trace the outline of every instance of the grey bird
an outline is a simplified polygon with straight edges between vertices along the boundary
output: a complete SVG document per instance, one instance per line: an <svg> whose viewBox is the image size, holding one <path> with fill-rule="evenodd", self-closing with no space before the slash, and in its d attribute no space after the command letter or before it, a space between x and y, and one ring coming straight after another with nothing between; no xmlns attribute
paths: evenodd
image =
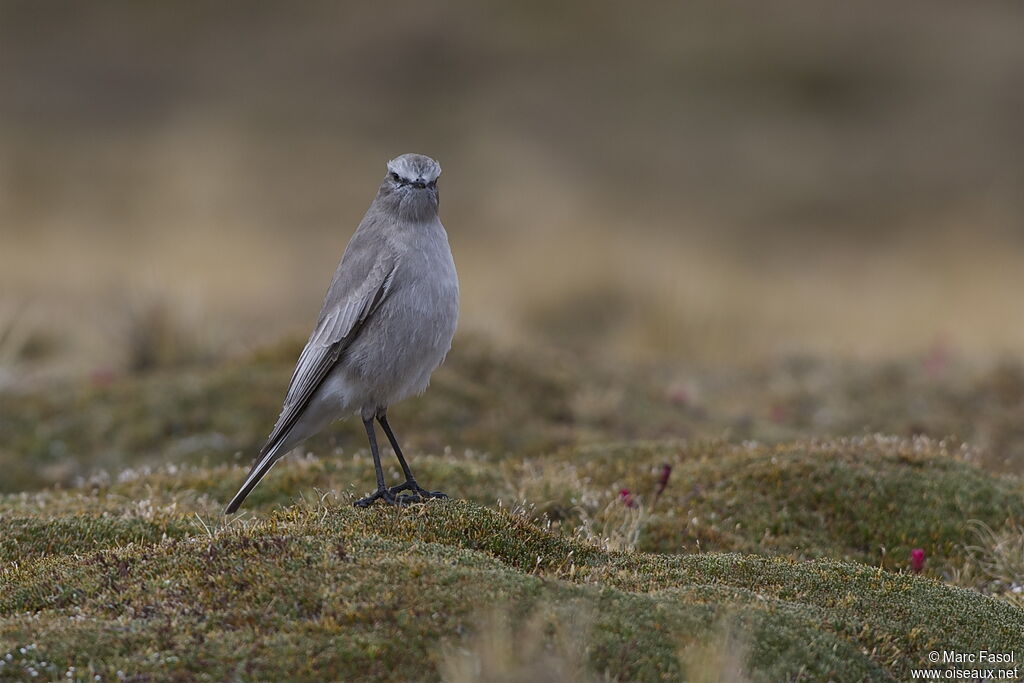
<svg viewBox="0 0 1024 683"><path fill-rule="evenodd" d="M241 487L224 512L232 514L275 463L289 451L336 420L359 412L365 427L374 464L377 486L376 492L354 503L365 508L379 499L395 505L447 495L422 489L412 474L387 419L388 407L407 397L425 391L433 371L443 362L453 339L459 311L459 284L446 232L439 219L437 181L442 169L436 161L424 155L406 154L387 162L387 173L371 205L348 244L324 300L316 325L297 361L278 421ZM405 474L405 483L389 488L385 484L373 420L379 422Z"/></svg>

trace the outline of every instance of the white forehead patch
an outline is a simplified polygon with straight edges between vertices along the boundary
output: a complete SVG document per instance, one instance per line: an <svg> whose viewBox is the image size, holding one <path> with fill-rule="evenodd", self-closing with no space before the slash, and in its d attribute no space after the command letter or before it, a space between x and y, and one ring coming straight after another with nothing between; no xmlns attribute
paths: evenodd
<svg viewBox="0 0 1024 683"><path fill-rule="evenodd" d="M402 178L413 181L420 179L427 183L435 182L441 173L440 165L432 159L423 155L413 154L405 154L387 162L387 168L389 172L398 174Z"/></svg>

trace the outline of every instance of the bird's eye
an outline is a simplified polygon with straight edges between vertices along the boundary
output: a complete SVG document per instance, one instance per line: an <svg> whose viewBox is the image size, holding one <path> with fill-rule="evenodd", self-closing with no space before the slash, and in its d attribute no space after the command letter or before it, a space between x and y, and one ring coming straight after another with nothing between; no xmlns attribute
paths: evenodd
<svg viewBox="0 0 1024 683"><path fill-rule="evenodd" d="M436 188L436 180L429 183L428 183L427 187L432 189L435 188Z"/></svg>
<svg viewBox="0 0 1024 683"><path fill-rule="evenodd" d="M396 182L401 182L401 177L396 173L391 171L390 175L391 179L395 181Z"/></svg>

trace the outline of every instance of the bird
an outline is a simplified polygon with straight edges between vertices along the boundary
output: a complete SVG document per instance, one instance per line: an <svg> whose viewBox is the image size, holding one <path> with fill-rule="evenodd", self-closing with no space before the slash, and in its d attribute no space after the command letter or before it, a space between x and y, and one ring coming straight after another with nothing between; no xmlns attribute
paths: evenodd
<svg viewBox="0 0 1024 683"><path fill-rule="evenodd" d="M349 241L329 287L312 333L300 354L288 386L281 413L241 487L224 510L232 514L277 461L302 442L325 428L332 422L358 413L365 428L376 474L376 491L354 502L357 507L368 507L378 500L397 506L447 496L444 492L423 489L413 475L387 418L388 408L403 399L426 391L432 372L441 365L451 347L459 316L459 282L446 231L438 217L440 164L422 154L404 154L386 162L386 174L371 205ZM374 421L382 427L403 471L406 481L390 488L385 484Z"/></svg>

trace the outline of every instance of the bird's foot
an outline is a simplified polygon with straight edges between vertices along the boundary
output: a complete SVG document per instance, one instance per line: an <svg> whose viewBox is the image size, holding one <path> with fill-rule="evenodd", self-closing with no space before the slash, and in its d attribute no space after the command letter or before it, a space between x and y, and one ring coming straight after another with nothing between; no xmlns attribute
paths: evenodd
<svg viewBox="0 0 1024 683"><path fill-rule="evenodd" d="M416 502L422 502L429 499L447 499L448 495L440 491L429 491L423 488L414 480L409 479L402 484L392 487L387 491L394 496L404 491L410 491L410 494L401 496L397 499L405 504Z"/></svg>
<svg viewBox="0 0 1024 683"><path fill-rule="evenodd" d="M372 494L354 502L354 506L362 508L367 508L379 499L391 505L406 505L409 501L404 500L405 497L398 497L387 488L380 488Z"/></svg>

